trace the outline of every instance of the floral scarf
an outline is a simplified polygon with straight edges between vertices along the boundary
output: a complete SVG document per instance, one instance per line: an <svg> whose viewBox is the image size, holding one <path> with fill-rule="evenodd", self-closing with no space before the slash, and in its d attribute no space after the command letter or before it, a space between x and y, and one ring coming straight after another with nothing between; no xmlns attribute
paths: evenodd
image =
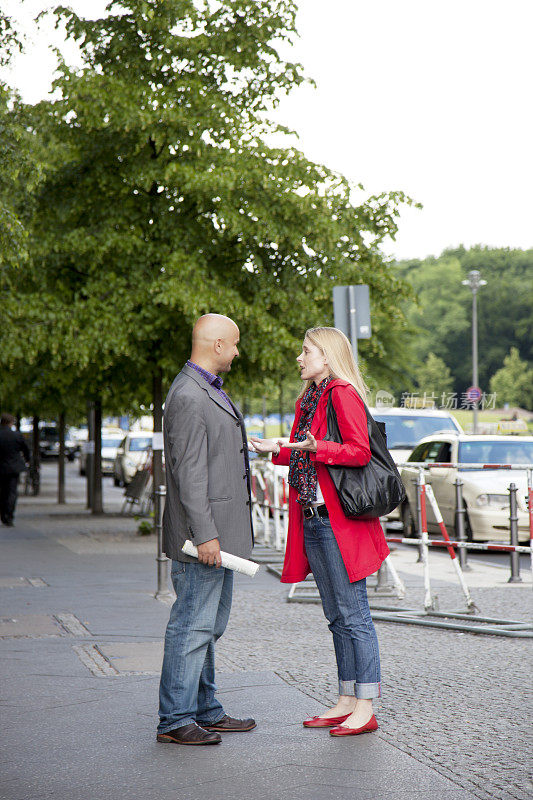
<svg viewBox="0 0 533 800"><path fill-rule="evenodd" d="M298 496L297 500L300 505L307 505L317 501L317 476L315 468L310 459L309 451L293 450L290 457L289 484L297 490ZM325 388L332 379L328 376L318 386L313 382L303 396L300 404L301 414L297 428L295 432L294 441L299 442L306 440L318 403Z"/></svg>

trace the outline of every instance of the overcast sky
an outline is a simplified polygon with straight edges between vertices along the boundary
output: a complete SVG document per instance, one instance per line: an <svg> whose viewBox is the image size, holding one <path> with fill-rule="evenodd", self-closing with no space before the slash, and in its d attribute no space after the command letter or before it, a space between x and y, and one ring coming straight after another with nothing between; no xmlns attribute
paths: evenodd
<svg viewBox="0 0 533 800"><path fill-rule="evenodd" d="M299 0L299 40L287 57L302 62L308 75L314 78L318 88L301 88L283 100L275 116L300 134L299 146L309 157L343 173L353 183L362 182L370 193L401 189L425 206L422 210L408 209L402 214L397 241L387 243L385 251L399 258L422 257L459 244L533 248L532 67L533 0L327 0ZM36 102L48 93L55 62L48 46L58 38L49 25L38 34L30 23L34 12L42 8L42 0L3 0L2 7L22 19L33 40L26 56L17 59L10 78L28 102ZM101 0L71 0L71 6L84 15L96 17L107 4Z"/></svg>

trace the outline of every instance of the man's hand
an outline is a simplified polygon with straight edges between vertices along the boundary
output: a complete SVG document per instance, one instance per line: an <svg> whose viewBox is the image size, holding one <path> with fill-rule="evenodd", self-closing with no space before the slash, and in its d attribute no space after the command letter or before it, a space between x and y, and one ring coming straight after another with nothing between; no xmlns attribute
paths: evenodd
<svg viewBox="0 0 533 800"><path fill-rule="evenodd" d="M221 565L220 547L218 538L215 538L197 546L199 562L209 566L216 566L218 569Z"/></svg>
<svg viewBox="0 0 533 800"><path fill-rule="evenodd" d="M280 448L280 443L275 439L264 439L254 436L250 436L249 443L249 449L257 453L277 453Z"/></svg>

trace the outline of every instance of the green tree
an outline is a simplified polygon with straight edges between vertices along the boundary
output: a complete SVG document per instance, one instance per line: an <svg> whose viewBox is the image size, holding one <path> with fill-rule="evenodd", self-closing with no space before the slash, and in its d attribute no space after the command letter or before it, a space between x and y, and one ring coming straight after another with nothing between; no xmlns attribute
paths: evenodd
<svg viewBox="0 0 533 800"><path fill-rule="evenodd" d="M471 344L471 317L472 295L470 290L461 284L470 270L477 269L488 282L478 293L479 382L482 388L487 388L490 378L502 363L504 356L514 346L518 347L521 357L532 364L533 360L531 337L533 298L533 250L527 251L477 246L468 250L462 247L445 251L438 257L400 262L395 266L399 276L409 281L416 294L416 301L408 301L404 308L409 323L417 329L418 335L413 345L417 369L431 351L442 358L451 370L456 392L462 392L472 383Z"/></svg>
<svg viewBox="0 0 533 800"><path fill-rule="evenodd" d="M490 378L490 390L497 395L497 405L508 403L512 406L522 407L528 410L533 410L533 368L529 367L528 363L520 358L518 348L512 347L508 355L504 358L502 367Z"/></svg>
<svg viewBox="0 0 533 800"><path fill-rule="evenodd" d="M453 380L450 370L444 361L433 353L430 352L424 363L418 368L416 376L416 388L418 393L429 395L433 394L438 398L443 394L451 391L453 387ZM436 404L439 405L440 400L436 399Z"/></svg>
<svg viewBox="0 0 533 800"><path fill-rule="evenodd" d="M28 268L16 274L16 297L0 342L4 365L47 369L41 387L55 387L59 411L70 394L99 398L122 409L152 400L158 414L163 381L170 380L188 355L191 324L199 314L213 310L232 315L242 328L243 356L229 384L239 397L252 384L266 391L273 376L292 381L294 360L307 326L332 323L331 291L334 283L369 283L373 307L373 339L361 344L361 357L368 377L401 375L406 326L399 303L411 289L395 275L379 250L383 238L395 235L399 204L408 201L402 193L383 194L356 206L351 201L354 189L344 178L308 160L296 149L268 146L267 137L282 130L267 120L280 95L304 81L300 66L282 61L275 44L294 35L295 3L290 0L229 0L200 6L191 0L131 0L110 4L107 18L87 21L62 6L55 13L82 51L83 67L77 70L60 61L55 99L18 110L25 118L24 130L37 142L43 175L23 204L28 182L22 174L17 181L18 210L28 221L30 259Z"/></svg>
<svg viewBox="0 0 533 800"><path fill-rule="evenodd" d="M294 36L295 3L286 0L275 3L231 0L200 8L189 0L133 0L109 6L114 13L102 20L83 20L67 9L57 10L71 36L79 42L86 66L79 72L62 65L56 87L62 98L40 106L41 128L61 142L62 158L43 184L35 229L42 292L59 293L70 309L63 347L84 366L97 357L99 370L118 364L121 380L149 383L155 372L174 373L188 354L190 325L198 314L211 310L232 314L240 324L246 346L233 384L277 370L290 375L295 351L307 326L331 321L331 290L334 282L369 282L372 292L375 338L361 349L370 370L385 371L398 362L400 333L404 322L396 302L410 291L393 274L378 250L383 237L396 234L397 206L406 199L401 193L376 197L355 208L350 201L352 187L341 177L307 160L297 150L268 147L264 136L280 129L265 120L280 94L303 81L300 66L281 61L274 42Z"/></svg>

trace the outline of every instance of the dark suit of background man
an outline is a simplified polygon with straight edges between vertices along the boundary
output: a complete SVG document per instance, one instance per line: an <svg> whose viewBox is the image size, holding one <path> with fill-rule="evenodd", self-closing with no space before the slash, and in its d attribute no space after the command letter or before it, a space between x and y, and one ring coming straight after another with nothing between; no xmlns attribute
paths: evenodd
<svg viewBox="0 0 533 800"><path fill-rule="evenodd" d="M233 572L220 566L222 550L247 559L251 553L253 543L248 452L246 434L242 417L222 388L218 373L230 371L233 359L238 355L239 329L229 317L209 313L200 318L194 326L191 358L175 379L166 398L164 416L164 439L167 491L163 523L164 551L172 561L172 578L177 598L172 608L166 632L160 691L158 741L192 745L218 744L221 740L220 733L249 731L256 726L253 719L235 719L228 716L215 695L214 644L225 630L231 607ZM194 559L181 552L186 538L198 547L199 559Z"/></svg>
<svg viewBox="0 0 533 800"><path fill-rule="evenodd" d="M3 525L13 526L14 515L16 506L18 481L20 473L26 468L26 464L30 459L29 449L21 433L11 429L16 420L12 415L3 413L0 418L0 518Z"/></svg>

